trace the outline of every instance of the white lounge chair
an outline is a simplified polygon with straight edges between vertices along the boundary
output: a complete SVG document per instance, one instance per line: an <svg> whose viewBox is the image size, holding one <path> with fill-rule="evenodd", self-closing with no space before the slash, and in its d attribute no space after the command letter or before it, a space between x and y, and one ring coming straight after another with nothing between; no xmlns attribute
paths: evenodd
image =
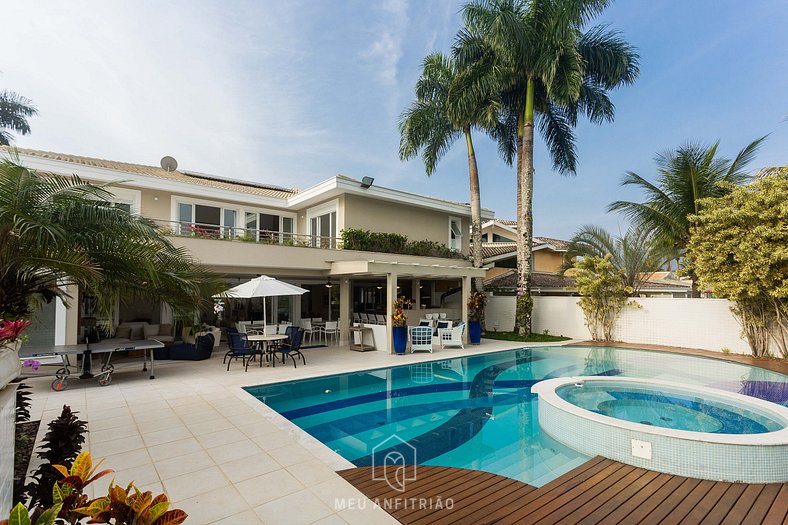
<svg viewBox="0 0 788 525"><path fill-rule="evenodd" d="M452 347L459 347L464 349L463 336L465 328L465 323L458 323L454 328L442 328L438 330L438 336L441 344L441 348Z"/></svg>
<svg viewBox="0 0 788 525"><path fill-rule="evenodd" d="M411 349L411 353L418 351L429 351L431 354L433 350L432 340L433 336L433 331L431 327L425 326L418 326L410 328Z"/></svg>

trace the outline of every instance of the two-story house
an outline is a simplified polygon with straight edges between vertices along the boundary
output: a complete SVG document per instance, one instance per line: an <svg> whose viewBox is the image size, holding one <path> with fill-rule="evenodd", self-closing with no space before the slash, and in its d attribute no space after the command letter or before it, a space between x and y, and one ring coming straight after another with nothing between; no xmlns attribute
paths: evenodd
<svg viewBox="0 0 788 525"><path fill-rule="evenodd" d="M370 179L358 180L338 174L304 190L214 176L181 169L171 159L162 159L162 167L135 164L19 148L19 162L42 173L79 176L88 181L113 184L111 189L118 204L158 222L168 231L174 244L187 250L204 265L225 277L231 286L259 275L268 275L309 289L303 296L232 302L219 320L210 312L203 313L203 321L228 325L241 318L261 320L264 307L267 319L297 323L303 316L341 320L341 339L347 342L349 321L354 313L367 312L391 316L393 303L401 294L415 302L408 321L414 323L428 311L446 312L450 318L464 319L471 278L485 275L483 269L474 269L468 260L470 216L470 205L378 186ZM83 336L85 320L96 316L90 299L77 293L69 309L57 301L44 309L30 332L35 344L72 344ZM433 256L351 250L341 244L341 231L350 228L406 235L412 241L428 241L446 246ZM166 305L121 301L108 324L115 326L124 322L170 323L172 317ZM461 288L462 300L453 304L442 304L447 291ZM493 219L493 212L483 209L483 218Z"/></svg>

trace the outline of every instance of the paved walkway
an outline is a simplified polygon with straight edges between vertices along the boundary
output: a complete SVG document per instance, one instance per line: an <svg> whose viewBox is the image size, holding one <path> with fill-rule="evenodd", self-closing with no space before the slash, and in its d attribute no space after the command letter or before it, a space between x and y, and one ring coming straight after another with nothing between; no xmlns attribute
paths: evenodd
<svg viewBox="0 0 788 525"><path fill-rule="evenodd" d="M124 485L132 480L142 489L167 493L176 506L190 513L189 523L266 524L382 524L397 523L386 512L369 504L362 508L335 509L335 498L345 498L349 501L366 501L365 497L335 472L354 466L240 388L246 386L448 358L522 347L519 343L486 340L482 346L397 356L379 352L359 353L336 347L305 350L307 366L250 367L246 374L238 361L228 373L222 363L223 349L209 360L198 362L158 362L155 381L138 371L117 371L110 386L100 387L95 380L72 380L67 391L53 392L49 387L52 378L36 378L24 380L33 387L32 420L42 418L37 443L44 434L48 422L59 415L64 403L70 405L89 426L86 448L97 458L106 458L105 467L114 469L117 482ZM104 493L112 477L106 477L93 485L93 494Z"/></svg>

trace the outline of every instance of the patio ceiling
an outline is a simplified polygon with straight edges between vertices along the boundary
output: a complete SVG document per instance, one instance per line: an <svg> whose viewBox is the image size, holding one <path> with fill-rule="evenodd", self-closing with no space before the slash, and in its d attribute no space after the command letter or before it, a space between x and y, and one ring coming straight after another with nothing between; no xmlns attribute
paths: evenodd
<svg viewBox="0 0 788 525"><path fill-rule="evenodd" d="M399 277L414 278L442 278L485 277L486 269L467 266L411 263L368 260L358 260L354 261L333 261L328 275L335 276L359 276L363 275L378 276L390 274L395 274Z"/></svg>

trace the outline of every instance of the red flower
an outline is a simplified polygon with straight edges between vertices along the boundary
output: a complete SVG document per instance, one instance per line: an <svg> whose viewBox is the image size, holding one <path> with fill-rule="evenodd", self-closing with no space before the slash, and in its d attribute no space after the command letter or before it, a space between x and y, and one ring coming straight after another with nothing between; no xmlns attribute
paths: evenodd
<svg viewBox="0 0 788 525"><path fill-rule="evenodd" d="M21 336L22 332L30 326L31 322L27 320L20 320L10 321L0 320L0 345L9 342L15 342Z"/></svg>

